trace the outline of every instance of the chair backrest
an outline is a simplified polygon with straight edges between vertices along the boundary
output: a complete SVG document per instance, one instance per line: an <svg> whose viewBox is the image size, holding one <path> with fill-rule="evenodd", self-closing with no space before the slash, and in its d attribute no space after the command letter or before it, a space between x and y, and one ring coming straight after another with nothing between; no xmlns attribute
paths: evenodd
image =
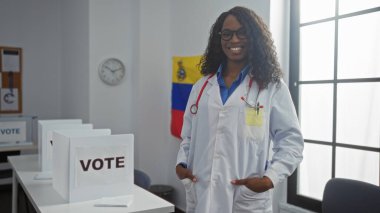
<svg viewBox="0 0 380 213"><path fill-rule="evenodd" d="M324 191L322 203L322 212L325 213L380 213L380 187L375 185L360 181L340 178L335 178L329 180L326 185Z"/></svg>
<svg viewBox="0 0 380 213"><path fill-rule="evenodd" d="M147 190L150 188L151 184L151 180L149 176L144 172L140 170L135 169L134 172L134 183L139 186Z"/></svg>

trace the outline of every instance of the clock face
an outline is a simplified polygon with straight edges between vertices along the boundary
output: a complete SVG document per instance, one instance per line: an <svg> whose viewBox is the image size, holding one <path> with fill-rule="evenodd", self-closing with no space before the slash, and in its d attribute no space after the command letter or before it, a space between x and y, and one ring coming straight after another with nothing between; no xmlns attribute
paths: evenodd
<svg viewBox="0 0 380 213"><path fill-rule="evenodd" d="M113 58L109 58L104 61L100 64L99 71L99 76L101 80L105 83L109 85L116 85L120 83L124 77L125 75L125 69L124 65L119 59Z"/></svg>

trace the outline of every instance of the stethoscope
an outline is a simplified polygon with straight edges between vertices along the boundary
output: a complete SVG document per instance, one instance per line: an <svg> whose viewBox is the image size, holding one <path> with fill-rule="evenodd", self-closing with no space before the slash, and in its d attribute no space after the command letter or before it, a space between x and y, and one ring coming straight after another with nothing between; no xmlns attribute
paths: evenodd
<svg viewBox="0 0 380 213"><path fill-rule="evenodd" d="M190 110L191 114L196 115L198 110L198 104L201 97L205 88L208 83L208 80L216 74L214 73L211 75L210 75L204 83L199 94L198 95L196 103L191 105Z"/></svg>
<svg viewBox="0 0 380 213"><path fill-rule="evenodd" d="M191 105L190 110L191 114L195 115L197 114L199 101L207 84L208 84L208 80L216 74L214 73L211 75L210 75L204 83L199 94L198 95L196 102L196 103ZM254 105L250 104L247 102L249 94L249 92L252 86L253 80L253 76L250 77L250 78L247 95L245 99L243 96L241 98L246 104L252 108L256 109L258 112L259 108L262 108L259 103L260 102L257 102L259 94L260 94L260 88L259 90L256 99L256 104Z"/></svg>
<svg viewBox="0 0 380 213"><path fill-rule="evenodd" d="M246 98L245 98L242 96L241 98L249 107L254 109L258 115L260 108L263 108L258 101L258 98L261 91L261 88L259 87L255 102L255 104L253 105L249 103L248 102L249 99L248 99L250 88L251 90L253 80L253 76L251 76L250 79L249 84L248 91L246 95Z"/></svg>

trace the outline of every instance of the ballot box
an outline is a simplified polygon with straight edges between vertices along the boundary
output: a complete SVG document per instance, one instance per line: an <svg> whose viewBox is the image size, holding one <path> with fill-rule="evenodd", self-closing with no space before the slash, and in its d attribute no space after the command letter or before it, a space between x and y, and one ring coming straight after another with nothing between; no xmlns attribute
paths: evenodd
<svg viewBox="0 0 380 213"><path fill-rule="evenodd" d="M54 143L53 150L53 187L63 198L69 202L76 202L131 194L134 180L133 174L134 164L133 150L134 142L134 137L132 134L110 135L97 135L89 131L86 135L74 134L68 134L62 131L54 131L53 136Z"/></svg>
<svg viewBox="0 0 380 213"><path fill-rule="evenodd" d="M6 116L0 115L0 186L7 185L12 183L12 173L11 168L7 160L7 156L19 155L25 151L28 152L33 152L36 148L36 142L32 140L34 135L37 135L33 132L33 128L36 124L37 116L18 115L20 116Z"/></svg>
<svg viewBox="0 0 380 213"><path fill-rule="evenodd" d="M60 120L38 120L38 145L39 161L39 165L41 172L45 172L46 174L51 173L52 167L52 148L53 146L52 133L54 130L65 129L92 129L94 125L90 124L82 124L82 120L78 119L64 119Z"/></svg>

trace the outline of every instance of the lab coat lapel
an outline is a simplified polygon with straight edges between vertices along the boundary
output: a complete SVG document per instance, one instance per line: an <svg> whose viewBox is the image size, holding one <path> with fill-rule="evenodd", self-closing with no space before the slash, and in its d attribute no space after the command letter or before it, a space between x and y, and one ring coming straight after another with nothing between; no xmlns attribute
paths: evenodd
<svg viewBox="0 0 380 213"><path fill-rule="evenodd" d="M216 73L213 77L208 80L208 81L211 86L211 88L207 90L207 93L211 102L209 103L215 103L219 106L223 106L220 94L220 90L219 85L217 81L217 77Z"/></svg>

